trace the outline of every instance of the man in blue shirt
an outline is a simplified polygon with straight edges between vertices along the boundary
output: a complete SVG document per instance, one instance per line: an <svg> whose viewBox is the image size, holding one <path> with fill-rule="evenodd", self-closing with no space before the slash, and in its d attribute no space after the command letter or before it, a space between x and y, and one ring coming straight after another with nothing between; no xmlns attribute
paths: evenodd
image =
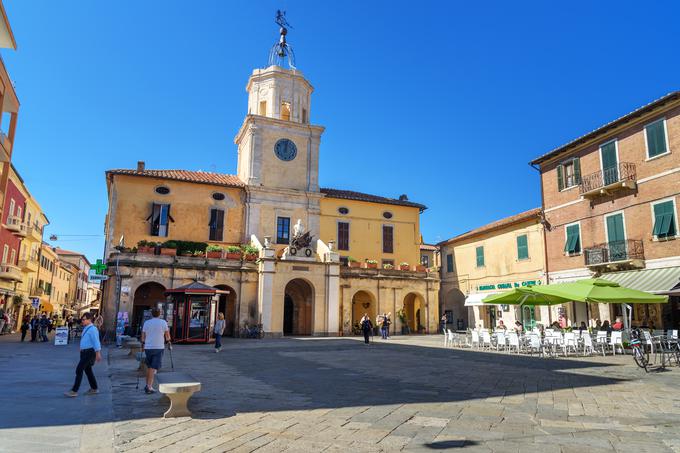
<svg viewBox="0 0 680 453"><path fill-rule="evenodd" d="M86 393L86 395L98 394L98 386L92 368L96 362L101 361L101 346L99 338L99 333L96 327L92 322L92 315L89 313L83 313L82 320L83 329L80 342L80 360L76 369L76 376L74 384L71 390L64 394L69 397L74 397L78 396L78 390L80 386L84 372L87 376L90 388Z"/></svg>

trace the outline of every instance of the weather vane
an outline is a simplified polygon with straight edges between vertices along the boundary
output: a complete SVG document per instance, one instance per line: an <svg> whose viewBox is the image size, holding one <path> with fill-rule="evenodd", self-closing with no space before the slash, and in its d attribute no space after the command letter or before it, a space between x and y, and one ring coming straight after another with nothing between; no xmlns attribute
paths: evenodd
<svg viewBox="0 0 680 453"><path fill-rule="evenodd" d="M295 64L295 56L292 47L287 43L286 38L288 28L293 28L289 23L285 17L286 13L285 11L277 10L275 21L276 24L280 26L280 37L279 42L272 46L269 57L269 66L275 65L283 67L287 56L288 66L292 69L296 69Z"/></svg>

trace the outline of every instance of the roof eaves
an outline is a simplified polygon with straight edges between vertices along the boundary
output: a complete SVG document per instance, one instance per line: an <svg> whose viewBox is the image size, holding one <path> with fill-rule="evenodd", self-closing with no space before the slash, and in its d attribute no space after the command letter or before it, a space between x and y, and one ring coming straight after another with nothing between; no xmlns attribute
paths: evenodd
<svg viewBox="0 0 680 453"><path fill-rule="evenodd" d="M641 115L660 107L669 102L680 99L680 90L671 92L639 108L608 123L569 142L546 153L531 161L530 164L534 165L542 163L549 159L558 155L589 140L605 133L632 120Z"/></svg>

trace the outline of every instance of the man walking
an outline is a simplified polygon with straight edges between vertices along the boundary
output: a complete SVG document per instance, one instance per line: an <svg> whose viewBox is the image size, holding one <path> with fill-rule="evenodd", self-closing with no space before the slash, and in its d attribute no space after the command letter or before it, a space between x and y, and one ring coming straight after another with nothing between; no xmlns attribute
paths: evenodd
<svg viewBox="0 0 680 453"><path fill-rule="evenodd" d="M159 318L161 311L157 308L151 309L152 318L146 321L143 326L141 339L142 347L146 357L147 373L145 391L146 394L154 394L153 386L154 376L161 366L164 349L164 343L170 341L169 329L166 321Z"/></svg>
<svg viewBox="0 0 680 453"><path fill-rule="evenodd" d="M49 323L49 321L46 316L46 315L43 314L41 319L39 320L40 336L42 342L48 342L49 340L47 335L47 331Z"/></svg>
<svg viewBox="0 0 680 453"><path fill-rule="evenodd" d="M97 329L92 323L92 315L89 313L84 313L82 317L82 324L84 327L81 337L80 344L80 360L76 368L76 376L74 384L71 390L64 394L68 397L74 397L78 396L78 392L84 372L87 376L90 388L85 395L93 395L98 393L98 386L92 368L96 362L101 361L101 346Z"/></svg>
<svg viewBox="0 0 680 453"><path fill-rule="evenodd" d="M37 315L32 318L30 322L31 336L31 342L36 342L37 340L37 335L39 328L39 319Z"/></svg>

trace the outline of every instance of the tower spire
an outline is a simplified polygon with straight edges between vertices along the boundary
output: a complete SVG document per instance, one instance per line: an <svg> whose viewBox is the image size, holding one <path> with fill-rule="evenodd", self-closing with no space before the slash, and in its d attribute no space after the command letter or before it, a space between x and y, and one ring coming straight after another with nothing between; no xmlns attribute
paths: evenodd
<svg viewBox="0 0 680 453"><path fill-rule="evenodd" d="M270 51L269 56L268 66L276 65L284 68L287 60L287 66L291 69L296 69L295 64L295 57L292 46L286 41L286 36L289 28L293 28L287 21L285 16L286 12L285 11L277 10L275 21L280 27L280 41L273 45Z"/></svg>

